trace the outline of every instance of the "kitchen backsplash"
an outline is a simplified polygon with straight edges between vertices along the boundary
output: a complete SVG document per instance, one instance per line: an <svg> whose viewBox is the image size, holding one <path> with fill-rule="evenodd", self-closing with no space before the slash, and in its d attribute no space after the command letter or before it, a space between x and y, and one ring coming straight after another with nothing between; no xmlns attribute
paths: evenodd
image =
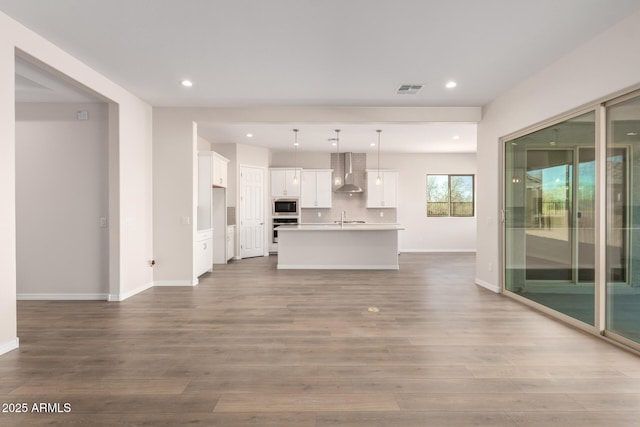
<svg viewBox="0 0 640 427"><path fill-rule="evenodd" d="M395 208L389 208L379 209L375 208L367 209L365 206L365 194L354 194L352 198L346 194L334 193L334 196L331 209L326 209L306 208L301 210L301 223L330 223L336 221L340 221L342 211L346 211L346 220L355 221L364 221L368 223L397 223L397 213ZM380 216L381 211L384 216ZM321 214L320 218L317 213Z"/></svg>

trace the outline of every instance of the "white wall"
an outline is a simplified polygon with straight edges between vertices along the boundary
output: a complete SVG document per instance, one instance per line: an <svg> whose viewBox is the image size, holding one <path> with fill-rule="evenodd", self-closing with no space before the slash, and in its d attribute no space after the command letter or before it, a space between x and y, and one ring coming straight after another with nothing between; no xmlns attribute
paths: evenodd
<svg viewBox="0 0 640 427"><path fill-rule="evenodd" d="M314 169L331 169L331 157L330 153L324 152L299 152L294 156L294 152L276 151L272 151L272 159L270 167L274 168L283 167L293 167L294 165L301 168Z"/></svg>
<svg viewBox="0 0 640 427"><path fill-rule="evenodd" d="M16 105L16 202L17 224L17 298L60 299L106 299L109 290L108 275L108 228L100 228L100 218L108 219L108 109L106 104L63 104L32 103ZM89 111L89 121L78 121L75 114L79 110Z"/></svg>
<svg viewBox="0 0 640 427"><path fill-rule="evenodd" d="M478 127L478 185L477 198L478 218L476 270L476 283L495 291L500 291L499 215L501 183L499 182L500 156L499 138L508 134L640 83L640 56L635 54L640 36L640 13L635 13L527 80L519 84L484 108L483 118Z"/></svg>
<svg viewBox="0 0 640 427"><path fill-rule="evenodd" d="M400 232L399 245L401 251L410 252L463 252L476 250L476 217L426 217L426 174L476 174L476 153L462 154L393 154L381 153L381 168L399 170L398 205L397 216L398 222L406 227L406 231ZM377 156L370 153L367 157L367 167L374 170L377 166Z"/></svg>
<svg viewBox="0 0 640 427"><path fill-rule="evenodd" d="M439 252L474 251L476 247L476 218L440 218L426 217L426 174L476 174L476 157L475 153L463 154L415 154L381 153L381 168L399 170L397 222L406 227L405 231L400 232L399 246L401 251L430 252ZM297 156L298 166L305 168L328 168L330 163L330 153L314 153L300 152ZM272 167L289 167L293 165L293 154L288 152L274 152L272 156ZM377 153L367 153L367 168L374 170L377 166Z"/></svg>
<svg viewBox="0 0 640 427"><path fill-rule="evenodd" d="M16 307L16 242L15 189L15 90L14 86L15 74L14 32L9 30L11 25L5 25L7 20L4 14L0 14L0 81L0 355L18 346Z"/></svg>
<svg viewBox="0 0 640 427"><path fill-rule="evenodd" d="M0 14L0 113L0 354L17 346L16 313L16 265L15 134L15 61L16 49L48 65L53 73L60 73L62 77L91 89L110 104L109 154L110 210L116 209L110 217L109 241L115 244L110 247L110 281L109 292L113 299L120 299L151 285L153 280L153 271L146 263L152 257L151 168L151 110L150 106L49 42L4 14Z"/></svg>

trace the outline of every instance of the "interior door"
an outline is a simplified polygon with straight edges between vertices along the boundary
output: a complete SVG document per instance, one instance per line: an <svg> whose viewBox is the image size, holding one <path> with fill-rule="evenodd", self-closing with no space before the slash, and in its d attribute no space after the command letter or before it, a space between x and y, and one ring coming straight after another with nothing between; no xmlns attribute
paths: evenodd
<svg viewBox="0 0 640 427"><path fill-rule="evenodd" d="M241 193L240 204L241 219L240 220L240 257L245 258L263 256L265 252L264 249L265 224L264 217L264 178L265 172L263 168L246 166L241 166L240 189Z"/></svg>

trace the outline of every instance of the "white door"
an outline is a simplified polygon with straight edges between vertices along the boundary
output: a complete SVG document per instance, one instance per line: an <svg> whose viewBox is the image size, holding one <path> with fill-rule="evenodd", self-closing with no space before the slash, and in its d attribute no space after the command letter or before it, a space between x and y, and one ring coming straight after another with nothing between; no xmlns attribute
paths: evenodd
<svg viewBox="0 0 640 427"><path fill-rule="evenodd" d="M240 187L241 194L240 203L240 210L241 214L240 223L240 257L244 258L260 256L264 255L264 230L265 225L264 216L264 169L256 167L245 166L241 166Z"/></svg>

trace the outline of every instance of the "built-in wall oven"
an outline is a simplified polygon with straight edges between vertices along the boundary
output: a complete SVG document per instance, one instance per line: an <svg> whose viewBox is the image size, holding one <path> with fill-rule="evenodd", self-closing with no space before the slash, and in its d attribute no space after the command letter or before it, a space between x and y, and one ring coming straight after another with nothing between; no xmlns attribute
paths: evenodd
<svg viewBox="0 0 640 427"><path fill-rule="evenodd" d="M273 243L278 243L278 232L277 228L282 225L294 225L298 224L298 218L281 218L275 217L273 218L272 219L273 223L272 225L273 229L272 234L273 235L272 239Z"/></svg>
<svg viewBox="0 0 640 427"><path fill-rule="evenodd" d="M275 198L273 201L273 216L299 216L299 200L290 198L286 199L282 199Z"/></svg>

